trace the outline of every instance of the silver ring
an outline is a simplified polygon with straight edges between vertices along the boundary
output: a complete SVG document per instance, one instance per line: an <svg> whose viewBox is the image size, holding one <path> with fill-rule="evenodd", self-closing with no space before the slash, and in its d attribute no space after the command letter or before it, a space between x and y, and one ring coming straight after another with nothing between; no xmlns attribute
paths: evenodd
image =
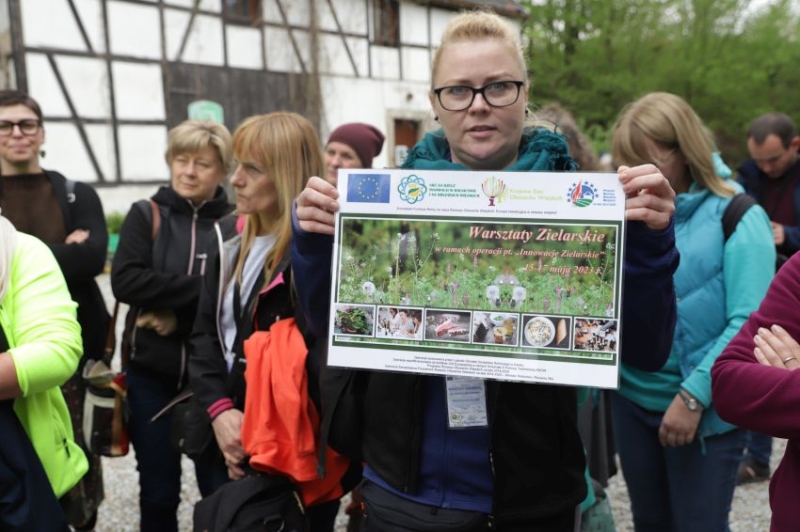
<svg viewBox="0 0 800 532"><path fill-rule="evenodd" d="M796 357L794 356L790 356L782 360L785 365L788 361L795 360L796 360Z"/></svg>

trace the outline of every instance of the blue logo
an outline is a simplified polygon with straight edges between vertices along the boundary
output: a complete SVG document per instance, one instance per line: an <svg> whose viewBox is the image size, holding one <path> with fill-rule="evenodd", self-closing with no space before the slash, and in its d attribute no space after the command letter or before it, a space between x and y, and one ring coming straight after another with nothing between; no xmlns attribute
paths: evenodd
<svg viewBox="0 0 800 532"><path fill-rule="evenodd" d="M596 198L597 192L594 186L587 182L580 181L577 183L573 183L572 187L569 190L567 196L567 201L578 207L586 207L592 204Z"/></svg>
<svg viewBox="0 0 800 532"><path fill-rule="evenodd" d="M390 203L391 176L387 174L350 174L348 182L347 197L347 202L370 203Z"/></svg>
<svg viewBox="0 0 800 532"><path fill-rule="evenodd" d="M427 192L427 187L424 181L421 177L415 175L411 175L403 178L397 188L398 191L402 200L410 204L414 204L423 200Z"/></svg>

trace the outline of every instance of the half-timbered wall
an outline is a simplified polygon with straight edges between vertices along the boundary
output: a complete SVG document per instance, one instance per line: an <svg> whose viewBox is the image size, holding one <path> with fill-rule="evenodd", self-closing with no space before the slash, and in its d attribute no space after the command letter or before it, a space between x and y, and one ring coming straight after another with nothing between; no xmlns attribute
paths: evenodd
<svg viewBox="0 0 800 532"><path fill-rule="evenodd" d="M155 183L163 183L169 173L163 158L168 129L186 118L188 103L205 98L223 104L226 125L232 130L247 116L281 109L301 112L317 123L323 138L342 122L361 121L373 124L387 134L387 144L375 165L396 164L394 124L419 122L421 135L430 115L428 99L431 43L438 43L442 30L454 12L409 2L394 2L399 28L397 42L378 34L380 26L393 18L375 19L388 0L261 0L261 18L243 19L226 14L224 0L0 0L0 86L15 86L29 93L41 103L45 117L46 138L44 166L56 168L72 178L97 184L108 211L126 210L131 201L151 193Z"/></svg>

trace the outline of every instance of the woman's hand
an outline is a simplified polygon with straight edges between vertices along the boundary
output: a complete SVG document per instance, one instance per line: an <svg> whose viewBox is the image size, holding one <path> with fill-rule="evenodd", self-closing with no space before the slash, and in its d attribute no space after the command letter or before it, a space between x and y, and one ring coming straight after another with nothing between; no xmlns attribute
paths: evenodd
<svg viewBox="0 0 800 532"><path fill-rule="evenodd" d="M800 346L785 329L777 325L773 325L771 329L761 328L760 327L754 339L756 346L754 350L754 354L757 360L763 365L793 371L800 368Z"/></svg>
<svg viewBox="0 0 800 532"><path fill-rule="evenodd" d="M659 430L659 442L664 446L675 447L690 444L693 440L697 430L702 414L701 410L694 412L689 410L684 401L678 393L674 398L664 415Z"/></svg>
<svg viewBox="0 0 800 532"><path fill-rule="evenodd" d="M675 209L675 193L668 181L654 165L649 164L632 167L621 166L618 170L620 181L627 196L626 211L626 219L644 222L648 228L655 230L663 230L668 226Z"/></svg>
<svg viewBox="0 0 800 532"><path fill-rule="evenodd" d="M305 189L301 192L296 201L296 214L301 229L307 232L334 235L334 213L339 210L338 197L338 191L332 184L317 176L310 178Z"/></svg>
<svg viewBox="0 0 800 532"><path fill-rule="evenodd" d="M89 230L80 229L76 229L66 237L65 242L67 244L79 244L84 242L89 239L90 234Z"/></svg>
<svg viewBox="0 0 800 532"><path fill-rule="evenodd" d="M212 421L212 427L219 447L223 454L228 471L229 479L234 480L244 477L244 471L241 466L246 457L241 441L241 430L243 414L240 410L232 408L221 413Z"/></svg>
<svg viewBox="0 0 800 532"><path fill-rule="evenodd" d="M167 336L173 333L177 328L177 318L172 310L163 310L161 311L151 311L143 313L137 318L136 323L137 327L152 329L161 336Z"/></svg>

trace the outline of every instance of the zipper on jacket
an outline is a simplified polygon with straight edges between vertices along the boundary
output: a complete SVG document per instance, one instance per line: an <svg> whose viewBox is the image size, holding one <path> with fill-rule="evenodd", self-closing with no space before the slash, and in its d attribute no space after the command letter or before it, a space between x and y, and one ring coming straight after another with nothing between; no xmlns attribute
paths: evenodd
<svg viewBox="0 0 800 532"><path fill-rule="evenodd" d="M192 275L194 264L196 245L197 222L198 218L198 211L201 206L193 209L194 209L192 220L190 244L189 263L187 270L187 275ZM186 341L181 341L181 354L179 376L176 387L178 391L181 389L186 371L187 362ZM203 271L205 266L205 261L203 264Z"/></svg>

